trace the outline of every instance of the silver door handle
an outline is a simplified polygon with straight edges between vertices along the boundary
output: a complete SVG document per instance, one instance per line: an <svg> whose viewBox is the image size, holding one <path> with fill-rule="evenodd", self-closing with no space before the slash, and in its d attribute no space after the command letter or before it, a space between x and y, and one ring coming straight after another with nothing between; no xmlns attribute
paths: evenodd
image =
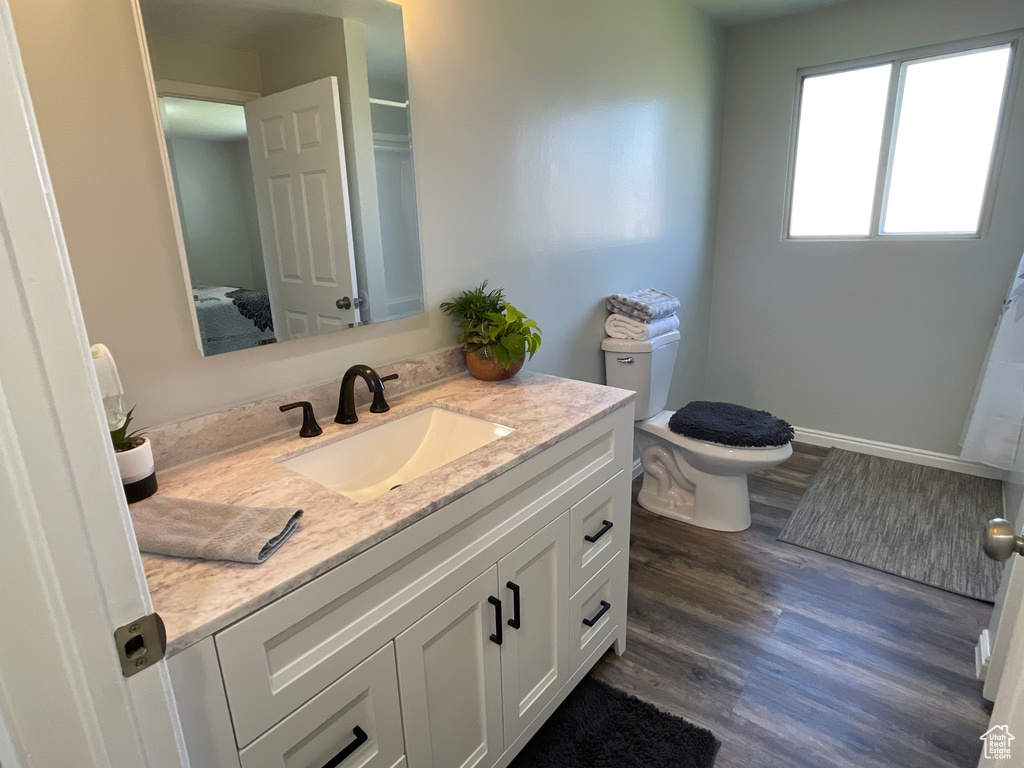
<svg viewBox="0 0 1024 768"><path fill-rule="evenodd" d="M1013 525L1007 520L1000 518L996 518L989 521L984 535L983 548L986 555L990 558L997 561L1005 561L1015 553L1024 555L1024 537L1015 535Z"/></svg>

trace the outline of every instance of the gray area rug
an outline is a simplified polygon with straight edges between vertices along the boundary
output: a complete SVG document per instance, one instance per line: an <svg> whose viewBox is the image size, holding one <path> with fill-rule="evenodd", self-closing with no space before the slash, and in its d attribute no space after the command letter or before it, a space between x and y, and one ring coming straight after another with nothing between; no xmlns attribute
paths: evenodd
<svg viewBox="0 0 1024 768"><path fill-rule="evenodd" d="M856 453L832 448L778 539L786 542L980 600L994 601L1002 566L986 557L982 550L982 535L988 519L1002 516L1001 481Z"/></svg>

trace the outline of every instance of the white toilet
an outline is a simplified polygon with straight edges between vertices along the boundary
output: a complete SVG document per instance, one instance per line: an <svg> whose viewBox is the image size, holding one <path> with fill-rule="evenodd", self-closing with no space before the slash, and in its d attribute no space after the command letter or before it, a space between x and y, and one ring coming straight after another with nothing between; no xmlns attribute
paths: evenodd
<svg viewBox="0 0 1024 768"><path fill-rule="evenodd" d="M640 505L654 513L705 528L722 531L743 531L751 524L747 475L780 464L792 455L791 444L769 447L736 447L692 439L671 431L668 424L673 412L665 409L680 337L678 330L642 341L607 338L602 342L608 385L637 391L635 438L644 472L643 485L638 497Z"/></svg>

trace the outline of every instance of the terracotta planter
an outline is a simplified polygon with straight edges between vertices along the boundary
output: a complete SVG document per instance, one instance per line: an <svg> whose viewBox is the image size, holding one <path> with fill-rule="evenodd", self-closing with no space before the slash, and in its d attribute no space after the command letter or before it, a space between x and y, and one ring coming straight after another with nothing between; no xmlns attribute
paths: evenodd
<svg viewBox="0 0 1024 768"><path fill-rule="evenodd" d="M525 355L516 362L507 371L497 359L488 360L482 359L474 352L465 352L465 357L468 370L475 378L485 381L502 381L514 377L522 367L525 360Z"/></svg>

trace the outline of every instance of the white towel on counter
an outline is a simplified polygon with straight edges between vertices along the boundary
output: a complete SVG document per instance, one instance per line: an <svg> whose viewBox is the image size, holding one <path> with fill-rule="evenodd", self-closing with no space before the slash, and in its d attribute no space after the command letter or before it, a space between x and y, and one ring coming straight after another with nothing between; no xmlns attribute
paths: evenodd
<svg viewBox="0 0 1024 768"><path fill-rule="evenodd" d="M606 305L609 312L627 315L642 321L646 322L670 316L678 310L680 304L677 298L671 295L652 288L635 290L625 294L617 294L607 298Z"/></svg>
<svg viewBox="0 0 1024 768"><path fill-rule="evenodd" d="M643 322L637 319L622 314L612 313L606 321L605 328L607 335L613 338L639 340L643 341L655 336L679 329L679 318L674 314L648 322Z"/></svg>

